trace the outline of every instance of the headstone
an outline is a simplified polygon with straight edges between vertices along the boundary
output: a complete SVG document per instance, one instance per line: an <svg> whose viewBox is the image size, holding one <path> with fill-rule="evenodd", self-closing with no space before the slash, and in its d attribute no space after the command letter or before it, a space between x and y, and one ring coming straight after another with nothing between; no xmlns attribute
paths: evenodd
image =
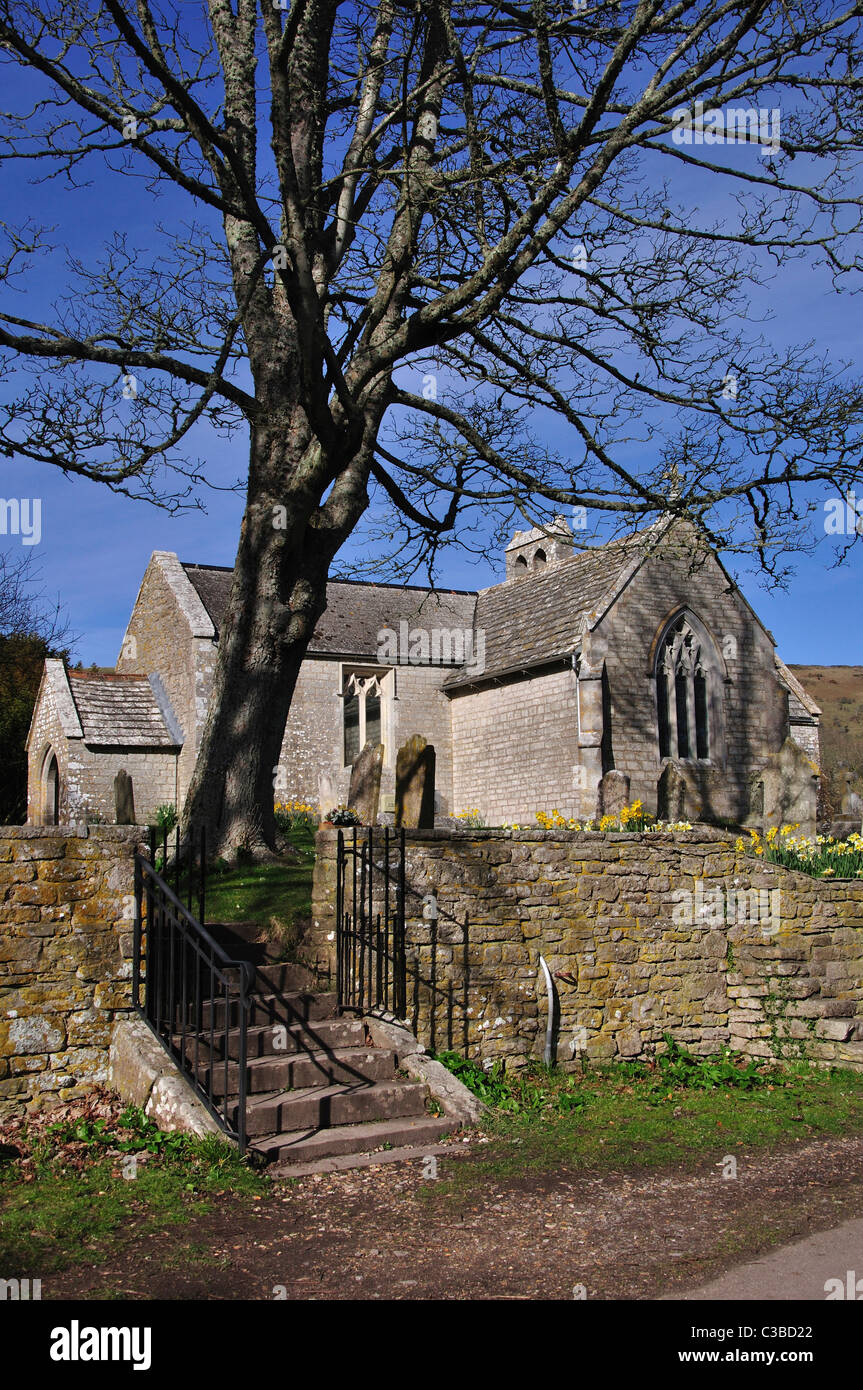
<svg viewBox="0 0 863 1390"><path fill-rule="evenodd" d="M597 811L598 818L607 815L617 816L629 804L630 790L630 777L621 771L611 770L604 774L599 785Z"/></svg>
<svg viewBox="0 0 863 1390"><path fill-rule="evenodd" d="M119 825L136 825L132 779L125 769L120 769L114 780L115 812L115 822Z"/></svg>
<svg viewBox="0 0 863 1390"><path fill-rule="evenodd" d="M375 825L377 822L384 751L383 745L367 743L352 765L348 803L348 807L356 811L364 825Z"/></svg>
<svg viewBox="0 0 863 1390"><path fill-rule="evenodd" d="M760 774L763 787L763 830L788 824L799 826L800 835L811 838L816 834L817 772L813 763L799 745L789 737L785 741L777 753L773 754Z"/></svg>
<svg viewBox="0 0 863 1390"><path fill-rule="evenodd" d="M325 821L328 813L338 805L338 799L332 779L327 775L322 775L319 780L318 795L319 814L321 823Z"/></svg>
<svg viewBox="0 0 863 1390"><path fill-rule="evenodd" d="M863 820L863 800L851 787L851 775L846 773L846 786L845 793L842 798L840 808L842 817L857 821Z"/></svg>
<svg viewBox="0 0 863 1390"><path fill-rule="evenodd" d="M396 765L395 823L396 827L427 829L434 828L435 773L436 757L435 750L422 735L413 735L398 751Z"/></svg>
<svg viewBox="0 0 863 1390"><path fill-rule="evenodd" d="M672 759L665 764L659 779L657 791L657 814L659 820L674 823L687 820L687 798L688 784L680 769Z"/></svg>

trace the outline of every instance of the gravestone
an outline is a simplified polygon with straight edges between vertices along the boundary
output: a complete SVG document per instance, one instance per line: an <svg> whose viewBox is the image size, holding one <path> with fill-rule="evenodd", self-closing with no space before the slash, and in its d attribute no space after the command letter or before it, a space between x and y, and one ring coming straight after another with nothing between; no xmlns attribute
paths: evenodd
<svg viewBox="0 0 863 1390"><path fill-rule="evenodd" d="M599 784L597 810L598 819L606 815L617 816L629 804L630 790L630 777L619 770L609 770L602 778Z"/></svg>
<svg viewBox="0 0 863 1390"><path fill-rule="evenodd" d="M673 760L669 760L664 767L659 779L657 793L657 815L660 820L674 823L687 820L688 784L679 767Z"/></svg>
<svg viewBox="0 0 863 1390"><path fill-rule="evenodd" d="M823 827L824 831L838 840L845 840L853 833L859 834L863 825L863 800L851 787L852 777L850 773L845 773L845 791L841 799L839 815L828 825Z"/></svg>
<svg viewBox="0 0 863 1390"><path fill-rule="evenodd" d="M318 795L319 814L321 823L325 821L328 813L338 805L338 799L332 779L327 775L322 775L319 780Z"/></svg>
<svg viewBox="0 0 863 1390"><path fill-rule="evenodd" d="M434 827L434 807L436 755L434 748L422 735L414 735L398 750L396 766L395 827L430 829Z"/></svg>
<svg viewBox="0 0 863 1390"><path fill-rule="evenodd" d="M813 838L816 832L817 773L813 763L795 741L788 737L778 752L771 756L761 773L763 789L763 831L788 824L799 826L801 836Z"/></svg>
<svg viewBox="0 0 863 1390"><path fill-rule="evenodd" d="M117 825L136 825L132 779L125 769L120 769L114 780L115 814L115 821Z"/></svg>
<svg viewBox="0 0 863 1390"><path fill-rule="evenodd" d="M863 821L863 800L852 788L851 783L852 779L850 774L846 774L845 780L846 786L841 802L841 813L842 817L858 822Z"/></svg>
<svg viewBox="0 0 863 1390"><path fill-rule="evenodd" d="M364 825L375 825L377 822L384 751L383 745L367 743L352 765L348 803L348 807L356 811Z"/></svg>

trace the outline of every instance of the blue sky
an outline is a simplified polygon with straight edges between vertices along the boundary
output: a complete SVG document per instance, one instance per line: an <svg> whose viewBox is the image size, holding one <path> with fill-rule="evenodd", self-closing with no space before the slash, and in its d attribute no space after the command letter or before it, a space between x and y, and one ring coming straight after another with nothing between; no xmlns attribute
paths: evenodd
<svg viewBox="0 0 863 1390"><path fill-rule="evenodd" d="M73 654L84 662L112 665L118 654L125 625L150 554L155 548L176 551L182 560L229 565L233 562L242 510L242 498L229 492L209 493L206 510L173 517L145 503L114 495L98 484L64 476L55 468L22 460L2 460L2 497L42 498L42 539L34 549L47 592L61 596L74 631L81 635ZM838 540L822 535L816 555L800 557L789 590L767 592L750 572L731 563L746 595L774 635L786 662L863 665L863 627L859 620L863 560L857 552L843 569L834 569ZM156 217L170 221L171 197L156 203L142 180L130 180L119 218L116 179L103 177L96 162L88 167L89 184L74 189L60 180L33 186L29 168L7 165L4 177L7 205L56 230L56 241L91 262L118 226L145 240ZM861 300L849 294L837 295L826 274L799 260L752 296L753 314L775 316L761 331L773 346L810 340L816 353L856 363L861 358ZM19 296L12 311L36 318L67 283L61 253L45 256L28 283L27 297ZM205 432L197 436L198 453L205 456L212 474L224 480L245 474L246 446L241 434L230 444ZM452 555L443 565L440 584L464 588L482 587L502 577L502 559L497 569ZM348 568L357 540L346 545L339 568ZM2 548L17 548L15 538L0 537ZM551 432L549 443L564 445Z"/></svg>

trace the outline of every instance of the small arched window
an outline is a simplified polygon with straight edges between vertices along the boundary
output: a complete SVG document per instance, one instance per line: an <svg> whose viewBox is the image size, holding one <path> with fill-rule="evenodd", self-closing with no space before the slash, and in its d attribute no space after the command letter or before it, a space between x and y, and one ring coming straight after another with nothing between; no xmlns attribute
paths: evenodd
<svg viewBox="0 0 863 1390"><path fill-rule="evenodd" d="M60 822L60 811L61 789L60 776L57 758L53 750L49 750L44 763L42 819L44 825L57 826Z"/></svg>
<svg viewBox="0 0 863 1390"><path fill-rule="evenodd" d="M545 569L547 562L547 557L545 551L542 549L538 549L533 556L533 568L535 571Z"/></svg>
<svg viewBox="0 0 863 1390"><path fill-rule="evenodd" d="M515 563L515 570L519 573L526 573L528 570L528 565L527 558L523 555L517 557Z"/></svg>
<svg viewBox="0 0 863 1390"><path fill-rule="evenodd" d="M707 760L711 758L710 683L711 668L702 647L702 641L684 615L671 626L658 652L656 668L657 708L660 758L671 757L692 760Z"/></svg>

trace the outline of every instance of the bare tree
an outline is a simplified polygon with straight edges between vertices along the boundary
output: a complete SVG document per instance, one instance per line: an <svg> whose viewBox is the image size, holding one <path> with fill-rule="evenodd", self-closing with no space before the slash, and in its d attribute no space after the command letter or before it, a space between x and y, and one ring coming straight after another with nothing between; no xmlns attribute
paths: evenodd
<svg viewBox="0 0 863 1390"><path fill-rule="evenodd" d="M32 550L0 552L0 637L17 637L32 638L51 651L67 650L76 639L71 636L68 615L63 611L59 595L54 601L48 597L41 576L41 572Z"/></svg>
<svg viewBox="0 0 863 1390"><path fill-rule="evenodd" d="M0 0L2 60L32 73L33 107L7 116L0 154L73 179L96 162L119 181L141 175L173 188L169 211L187 201L189 214L143 248L119 231L97 265L70 264L70 289L47 322L30 321L11 298L0 315L0 347L27 380L0 418L0 446L174 508L199 501L207 470L189 452L196 423L249 434L246 504L206 730L185 811L225 844L272 842L272 775L300 664L325 602L326 580L336 554L369 510L402 567L429 566L453 538L475 548L515 513L538 520L571 506L630 525L671 511L692 518L726 546L753 548L768 569L810 534L819 489L843 493L858 479L862 388L803 349L777 354L746 320L749 285L795 258L828 264L838 283L860 271L860 198L851 180L861 143L858 41L863 3L835 7L806 0L591 0L471 3L455 0L212 0L200 5L145 0ZM48 240L30 224L9 230L6 275L14 291ZM558 422L558 447L546 444L535 420L550 411Z"/></svg>

